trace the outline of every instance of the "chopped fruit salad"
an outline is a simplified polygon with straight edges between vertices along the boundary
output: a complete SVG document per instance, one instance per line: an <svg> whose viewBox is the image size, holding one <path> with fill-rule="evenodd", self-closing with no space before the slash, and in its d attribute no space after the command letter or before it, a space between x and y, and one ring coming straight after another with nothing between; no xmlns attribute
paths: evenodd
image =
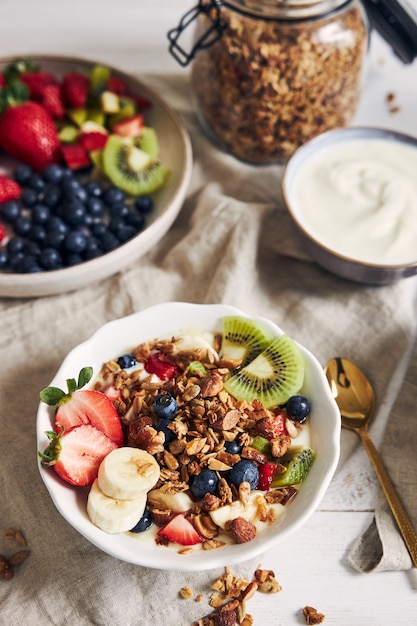
<svg viewBox="0 0 417 626"><path fill-rule="evenodd" d="M315 452L310 446L310 400L301 394L306 364L297 344L286 334L274 338L262 324L248 318L233 315L222 318L222 332L216 333L190 329L168 337L162 337L134 346L131 351L106 362L93 381L91 367L82 368L78 378L67 380L68 391L49 386L40 393L41 400L54 407L53 430L47 433L49 445L40 455L42 465L53 468L62 479L74 485L89 487L87 513L92 523L107 533L129 532L152 538L158 546L172 545L181 550L195 546L210 550L231 543L247 543L283 515L314 464Z"/></svg>
<svg viewBox="0 0 417 626"><path fill-rule="evenodd" d="M146 123L146 114L152 103L130 92L127 84L104 66L95 65L87 75L75 70L59 77L34 66L31 61L22 59L11 63L0 76L0 150L18 161L13 173L0 174L0 269L18 273L30 273L72 266L109 252L129 240L145 227L145 216L153 207L152 194L163 186L170 172L159 159L159 140L154 128Z"/></svg>

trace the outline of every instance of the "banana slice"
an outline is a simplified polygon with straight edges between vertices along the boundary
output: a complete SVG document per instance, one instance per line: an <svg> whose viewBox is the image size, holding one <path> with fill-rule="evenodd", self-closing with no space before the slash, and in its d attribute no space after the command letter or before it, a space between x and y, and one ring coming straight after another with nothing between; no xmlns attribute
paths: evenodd
<svg viewBox="0 0 417 626"><path fill-rule="evenodd" d="M142 516L145 509L147 499L145 491L139 498L119 500L109 497L102 492L98 485L98 478L92 484L88 497L87 504L87 512L90 519L95 525L105 532L113 534L127 531L134 527Z"/></svg>
<svg viewBox="0 0 417 626"><path fill-rule="evenodd" d="M101 491L107 496L117 499L129 500L137 498L146 493L157 483L160 473L160 469L159 465L153 456L147 452L138 448L128 447L122 447L114 450L106 456L100 465L98 475L98 485Z"/></svg>

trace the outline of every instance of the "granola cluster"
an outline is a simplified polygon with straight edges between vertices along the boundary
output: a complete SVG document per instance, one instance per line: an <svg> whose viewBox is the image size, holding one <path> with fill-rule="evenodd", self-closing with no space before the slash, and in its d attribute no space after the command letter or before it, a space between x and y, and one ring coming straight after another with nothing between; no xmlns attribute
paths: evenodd
<svg viewBox="0 0 417 626"><path fill-rule="evenodd" d="M273 435L270 431L276 410L266 410L257 400L252 404L237 400L224 389L223 382L237 363L219 359L221 335L214 337L214 350L198 349L191 351L181 351L181 339L160 340L142 343L132 351L136 361L143 364L156 350L160 357L176 366L176 376L165 381L149 374L142 368L131 370L121 369L116 360L105 363L94 387L117 397L114 402L122 421L126 445L143 449L155 456L161 468L160 477L155 489L170 495L188 491L192 477L198 475L204 467L215 471L220 479L216 494L207 493L202 500L196 502L187 514L204 541L202 548L209 551L225 544L218 537L219 531L209 512L237 501L247 504L251 490L249 483L243 482L237 487L228 483L224 475L241 459L248 459L260 464L268 462L266 455L250 445L257 434L269 435L272 455L276 457L276 471L284 472L287 468L278 462L303 426L289 419L285 420L288 434ZM257 519L268 524L275 521L272 504L286 504L298 491L293 487L283 487L258 494L256 501ZM165 432L157 429L158 418L154 410L155 397L162 393L168 393L175 397L178 407L175 417L167 426L175 436L168 443ZM246 543L256 536L256 526L242 517L236 517L225 530L235 543ZM169 522L174 512L151 497L150 493L148 503L156 526L163 526ZM226 443L235 440L241 448L240 454L233 454L225 450ZM203 367L197 368L190 367L197 362ZM193 548L185 548L180 552L185 553ZM158 536L157 541L162 544L164 539Z"/></svg>
<svg viewBox="0 0 417 626"><path fill-rule="evenodd" d="M5 555L0 554L0 578L7 580L11 580L14 576L16 567L23 563L29 555L30 551L27 547L27 542L22 532L19 529L9 528L4 530L2 534L4 539L16 542L21 548L13 551L11 555L6 557Z"/></svg>
<svg viewBox="0 0 417 626"><path fill-rule="evenodd" d="M367 27L359 3L353 2L348 8L318 20L283 22L249 17L225 7L222 8L222 18L226 27L220 39L212 46L200 51L193 63L192 80L198 110L204 125L227 150L242 160L257 163L282 161L289 157L297 147L313 137L327 130L348 125L356 109L361 87L363 61L367 45ZM197 37L210 28L214 8L201 15Z"/></svg>

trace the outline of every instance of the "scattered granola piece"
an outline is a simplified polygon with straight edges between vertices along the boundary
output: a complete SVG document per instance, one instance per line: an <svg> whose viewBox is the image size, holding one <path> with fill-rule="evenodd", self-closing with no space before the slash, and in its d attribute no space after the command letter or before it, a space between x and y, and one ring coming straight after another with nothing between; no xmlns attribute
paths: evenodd
<svg viewBox="0 0 417 626"><path fill-rule="evenodd" d="M192 589L188 586L184 586L180 591L180 595L185 599L190 599L193 597L193 593Z"/></svg>
<svg viewBox="0 0 417 626"><path fill-rule="evenodd" d="M325 619L325 615L320 613L313 607L306 605L303 610L303 614L306 620L306 624L311 625L321 624L324 620Z"/></svg>

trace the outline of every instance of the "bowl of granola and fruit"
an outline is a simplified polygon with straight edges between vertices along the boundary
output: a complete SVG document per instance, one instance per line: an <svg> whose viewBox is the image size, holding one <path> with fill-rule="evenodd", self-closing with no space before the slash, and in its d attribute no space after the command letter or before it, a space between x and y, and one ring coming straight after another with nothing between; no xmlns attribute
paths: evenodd
<svg viewBox="0 0 417 626"><path fill-rule="evenodd" d="M192 153L189 135L178 114L147 84L114 68L92 61L67 57L33 56L26 58L0 58L0 296L11 297L42 296L74 290L108 277L132 265L158 242L170 228L182 207L192 170Z"/></svg>
<svg viewBox="0 0 417 626"><path fill-rule="evenodd" d="M58 511L79 532L100 549L124 561L159 569L202 570L241 562L261 554L296 531L315 511L333 476L339 457L340 415L317 358L271 321L252 317L228 305L203 305L177 302L158 305L102 326L91 338L71 351L49 385L41 391L37 420L37 448L40 474Z"/></svg>

